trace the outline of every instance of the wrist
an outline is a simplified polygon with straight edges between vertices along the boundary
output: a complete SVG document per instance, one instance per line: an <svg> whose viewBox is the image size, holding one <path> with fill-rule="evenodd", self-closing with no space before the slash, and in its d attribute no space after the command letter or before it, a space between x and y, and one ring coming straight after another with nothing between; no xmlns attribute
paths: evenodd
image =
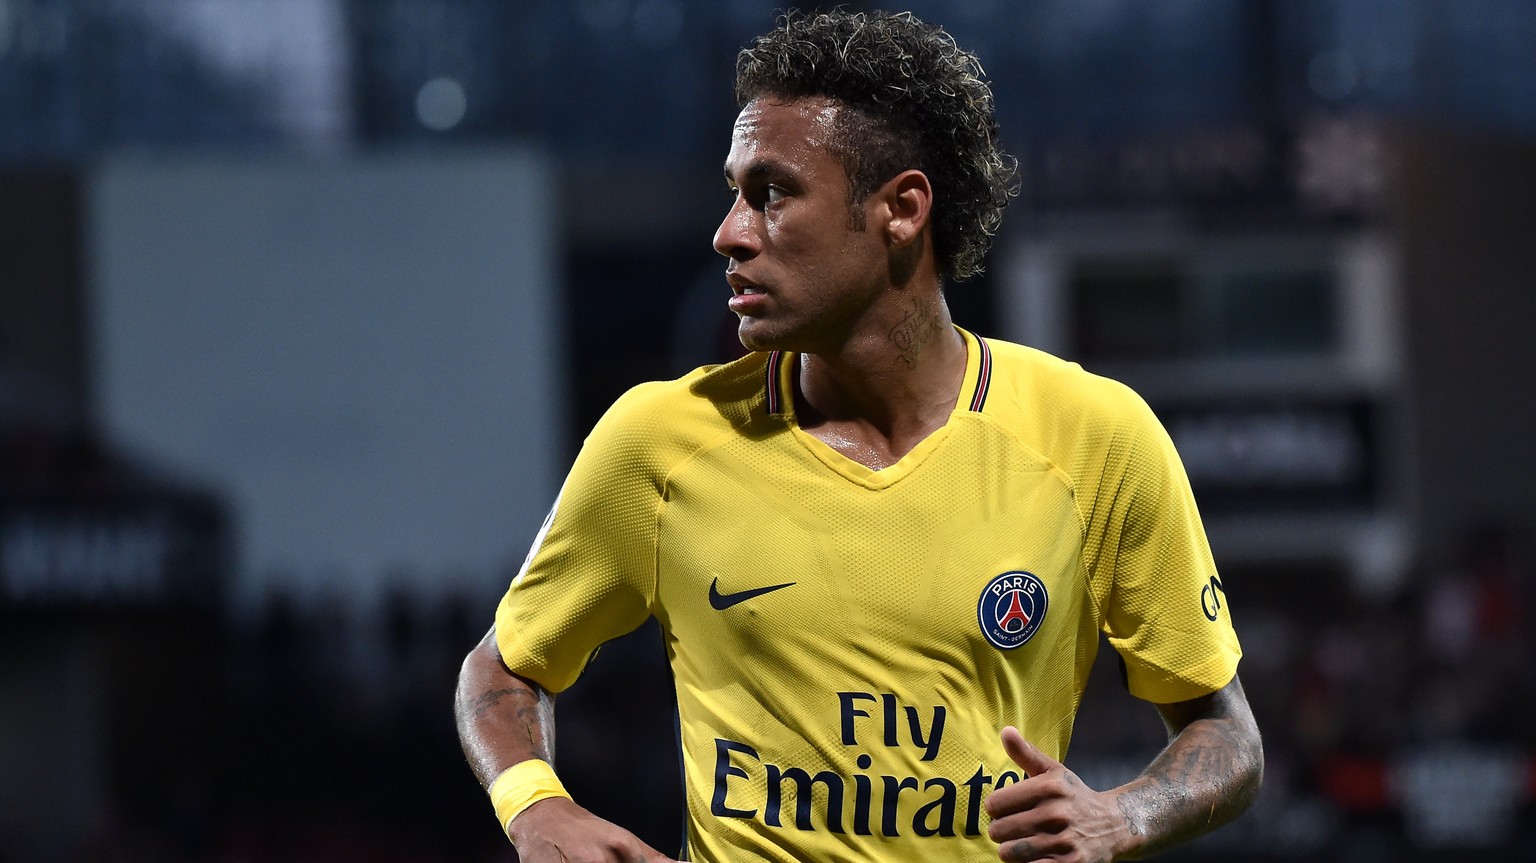
<svg viewBox="0 0 1536 863"><path fill-rule="evenodd" d="M555 797L572 799L548 763L539 759L530 759L514 765L497 776L488 789L488 793L504 833L511 835L511 825L514 819L535 803Z"/></svg>
<svg viewBox="0 0 1536 863"><path fill-rule="evenodd" d="M1112 805L1119 816L1119 825L1112 838L1113 860L1139 860L1146 854L1150 842L1149 829L1149 814L1139 802L1139 796L1134 790L1135 782L1107 792Z"/></svg>

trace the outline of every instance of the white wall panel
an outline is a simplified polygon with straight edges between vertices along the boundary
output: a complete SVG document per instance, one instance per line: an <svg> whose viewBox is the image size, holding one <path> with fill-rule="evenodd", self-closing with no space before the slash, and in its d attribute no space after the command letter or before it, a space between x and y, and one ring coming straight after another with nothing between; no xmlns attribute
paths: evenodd
<svg viewBox="0 0 1536 863"><path fill-rule="evenodd" d="M506 152L429 157L409 155L340 160L118 158L101 165L91 196L93 331L100 420L114 441L171 474L219 489L230 501L237 526L241 599L258 598L274 586L309 593L372 596L383 583L479 589L521 558L563 475L562 351L552 187L544 161L528 154Z"/></svg>

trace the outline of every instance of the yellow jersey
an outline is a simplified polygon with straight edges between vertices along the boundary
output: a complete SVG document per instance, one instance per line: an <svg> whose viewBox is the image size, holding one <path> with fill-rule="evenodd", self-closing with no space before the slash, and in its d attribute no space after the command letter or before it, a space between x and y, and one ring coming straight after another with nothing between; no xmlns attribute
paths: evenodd
<svg viewBox="0 0 1536 863"><path fill-rule="evenodd" d="M1233 679L1240 651L1189 485L1169 438L1144 402L1127 388L1043 352L962 332L969 356L961 393L948 422L890 467L873 471L800 429L794 411L795 354L763 353L634 389L618 400L589 435L539 536L497 610L497 641L507 667L557 693L572 684L600 645L657 617L671 661L680 717L690 859L704 863L743 861L996 860L981 803L988 792L1022 777L1000 746L999 728L1011 723L1046 754L1063 759L1101 631L1123 658L1131 693L1154 702L1177 702L1215 691Z"/></svg>

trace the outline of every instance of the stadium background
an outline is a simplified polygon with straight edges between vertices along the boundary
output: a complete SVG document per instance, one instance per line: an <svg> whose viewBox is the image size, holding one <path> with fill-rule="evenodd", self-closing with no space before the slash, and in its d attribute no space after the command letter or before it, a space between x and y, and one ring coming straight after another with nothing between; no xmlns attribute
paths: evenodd
<svg viewBox="0 0 1536 863"><path fill-rule="evenodd" d="M481 634L585 430L624 387L734 354L718 260L707 243L726 203L718 172L734 111L728 86L735 49L771 22L776 4L754 0L0 0L0 861L429 861L511 859L453 738L449 698L459 658ZM979 53L994 80L1006 144L1021 157L1025 183L983 278L949 288L957 320L983 333L1037 344L1134 384L1154 404L1185 454L1247 652L1242 674L1266 735L1270 771L1261 801L1237 823L1167 860L1484 860L1536 842L1536 669L1531 371L1536 370L1536 7L1521 0L960 0L910 4ZM561 769L579 800L669 850L678 840L677 774L666 673L655 631L609 645L581 684L561 699ZM1159 745L1157 720L1121 693L1109 666L1092 684L1069 763L1097 784L1124 778Z"/></svg>

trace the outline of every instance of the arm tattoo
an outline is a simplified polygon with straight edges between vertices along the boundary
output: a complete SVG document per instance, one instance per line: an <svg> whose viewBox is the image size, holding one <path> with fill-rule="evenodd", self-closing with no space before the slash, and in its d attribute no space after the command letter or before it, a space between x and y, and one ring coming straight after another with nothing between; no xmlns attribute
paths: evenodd
<svg viewBox="0 0 1536 863"><path fill-rule="evenodd" d="M497 707L506 696L517 695L526 696L533 699L533 703L519 706L514 714L521 726L531 749L546 761L551 760L552 753L543 744L537 730L540 726L541 718L539 696L526 688L512 687L483 693L475 701L473 707L475 718L482 718Z"/></svg>
<svg viewBox="0 0 1536 863"><path fill-rule="evenodd" d="M483 661L477 668L471 662L466 664L467 671L462 673L455 707L461 745L467 760L482 785L488 785L505 766L527 758L538 758L552 762L554 745L554 697L538 685L507 673L498 673L488 661Z"/></svg>
<svg viewBox="0 0 1536 863"><path fill-rule="evenodd" d="M475 717L480 719L497 707L506 696L519 694L526 695L533 695L526 688L512 687L483 693L475 699L472 705ZM518 710L520 716L526 708Z"/></svg>
<svg viewBox="0 0 1536 863"><path fill-rule="evenodd" d="M1132 833L1148 840L1141 853L1148 854L1185 842L1237 817L1251 805L1262 783L1263 761L1258 732L1244 701L1238 710L1221 700L1212 703L1209 710L1180 724L1167 747L1117 801Z"/></svg>
<svg viewBox="0 0 1536 863"><path fill-rule="evenodd" d="M1117 801L1118 807L1128 826L1130 831L1133 835L1140 836L1145 833L1145 828L1141 814L1137 809L1135 803L1127 796L1121 796Z"/></svg>

